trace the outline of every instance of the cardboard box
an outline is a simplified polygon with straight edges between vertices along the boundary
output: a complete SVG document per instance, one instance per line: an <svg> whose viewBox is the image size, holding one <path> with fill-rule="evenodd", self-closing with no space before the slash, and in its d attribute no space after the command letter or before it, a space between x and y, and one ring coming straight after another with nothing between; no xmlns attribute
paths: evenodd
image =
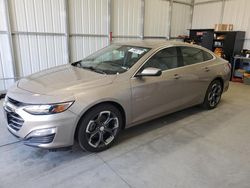
<svg viewBox="0 0 250 188"><path fill-rule="evenodd" d="M233 24L215 24L215 31L232 31L233 29Z"/></svg>

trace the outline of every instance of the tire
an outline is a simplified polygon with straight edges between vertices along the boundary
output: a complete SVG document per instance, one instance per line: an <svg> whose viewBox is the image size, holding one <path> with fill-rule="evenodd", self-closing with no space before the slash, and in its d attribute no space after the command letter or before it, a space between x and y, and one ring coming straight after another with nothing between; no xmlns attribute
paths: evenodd
<svg viewBox="0 0 250 188"><path fill-rule="evenodd" d="M116 141L121 130L122 124L123 123L122 118L121 112L115 107L113 105L107 104L103 104L95 107L94 107L84 115L80 122L77 134L77 139L79 144L82 149L91 152L99 152L107 149L111 147Z"/></svg>
<svg viewBox="0 0 250 188"><path fill-rule="evenodd" d="M212 109L216 108L220 101L222 93L223 90L221 81L217 80L214 80L209 86L207 90L203 104L203 106L204 108L209 110Z"/></svg>

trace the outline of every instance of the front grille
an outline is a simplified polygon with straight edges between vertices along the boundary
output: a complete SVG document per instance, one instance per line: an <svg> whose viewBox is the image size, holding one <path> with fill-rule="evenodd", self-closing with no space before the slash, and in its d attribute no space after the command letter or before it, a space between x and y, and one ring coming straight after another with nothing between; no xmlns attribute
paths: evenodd
<svg viewBox="0 0 250 188"><path fill-rule="evenodd" d="M11 106L6 105L4 109L5 109L6 113L7 120L9 128L13 129L11 130L19 131L23 125L24 123L24 122L23 118L16 113L14 109L13 110ZM24 103L20 102L8 97L8 102L17 107L24 105L22 104Z"/></svg>
<svg viewBox="0 0 250 188"><path fill-rule="evenodd" d="M17 113L6 110L7 120L8 124L10 128L16 131L19 131L22 126L24 122L24 121Z"/></svg>
<svg viewBox="0 0 250 188"><path fill-rule="evenodd" d="M25 144L28 145L44 144L47 144L52 142L55 136L55 134L53 134L49 135L36 137L31 137L24 141Z"/></svg>
<svg viewBox="0 0 250 188"><path fill-rule="evenodd" d="M18 107L25 105L24 104L24 103L17 101L9 97L8 96L8 101L14 105Z"/></svg>

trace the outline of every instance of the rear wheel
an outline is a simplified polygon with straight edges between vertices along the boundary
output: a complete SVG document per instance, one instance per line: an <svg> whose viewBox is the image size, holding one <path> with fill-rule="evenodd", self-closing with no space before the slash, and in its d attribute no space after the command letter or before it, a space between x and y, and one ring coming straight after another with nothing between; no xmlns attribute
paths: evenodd
<svg viewBox="0 0 250 188"><path fill-rule="evenodd" d="M222 88L222 83L218 80L214 80L209 86L207 90L205 98L203 103L203 107L207 109L213 109L219 104L221 97L223 89Z"/></svg>
<svg viewBox="0 0 250 188"><path fill-rule="evenodd" d="M97 152L105 150L112 146L112 145L117 139L117 138L122 126L122 116L119 110L112 105L106 104L102 105L100 105L93 108L83 117L80 123L78 131L78 141L81 148L88 151L93 152Z"/></svg>

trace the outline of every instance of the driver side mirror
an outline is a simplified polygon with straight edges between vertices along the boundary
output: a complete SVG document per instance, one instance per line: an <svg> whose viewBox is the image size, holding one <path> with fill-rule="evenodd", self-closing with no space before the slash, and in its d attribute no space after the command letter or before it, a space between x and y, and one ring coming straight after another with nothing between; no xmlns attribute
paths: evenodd
<svg viewBox="0 0 250 188"><path fill-rule="evenodd" d="M151 76L161 76L162 72L161 69L150 67L144 69L143 70L141 73L137 73L136 76L136 77Z"/></svg>

